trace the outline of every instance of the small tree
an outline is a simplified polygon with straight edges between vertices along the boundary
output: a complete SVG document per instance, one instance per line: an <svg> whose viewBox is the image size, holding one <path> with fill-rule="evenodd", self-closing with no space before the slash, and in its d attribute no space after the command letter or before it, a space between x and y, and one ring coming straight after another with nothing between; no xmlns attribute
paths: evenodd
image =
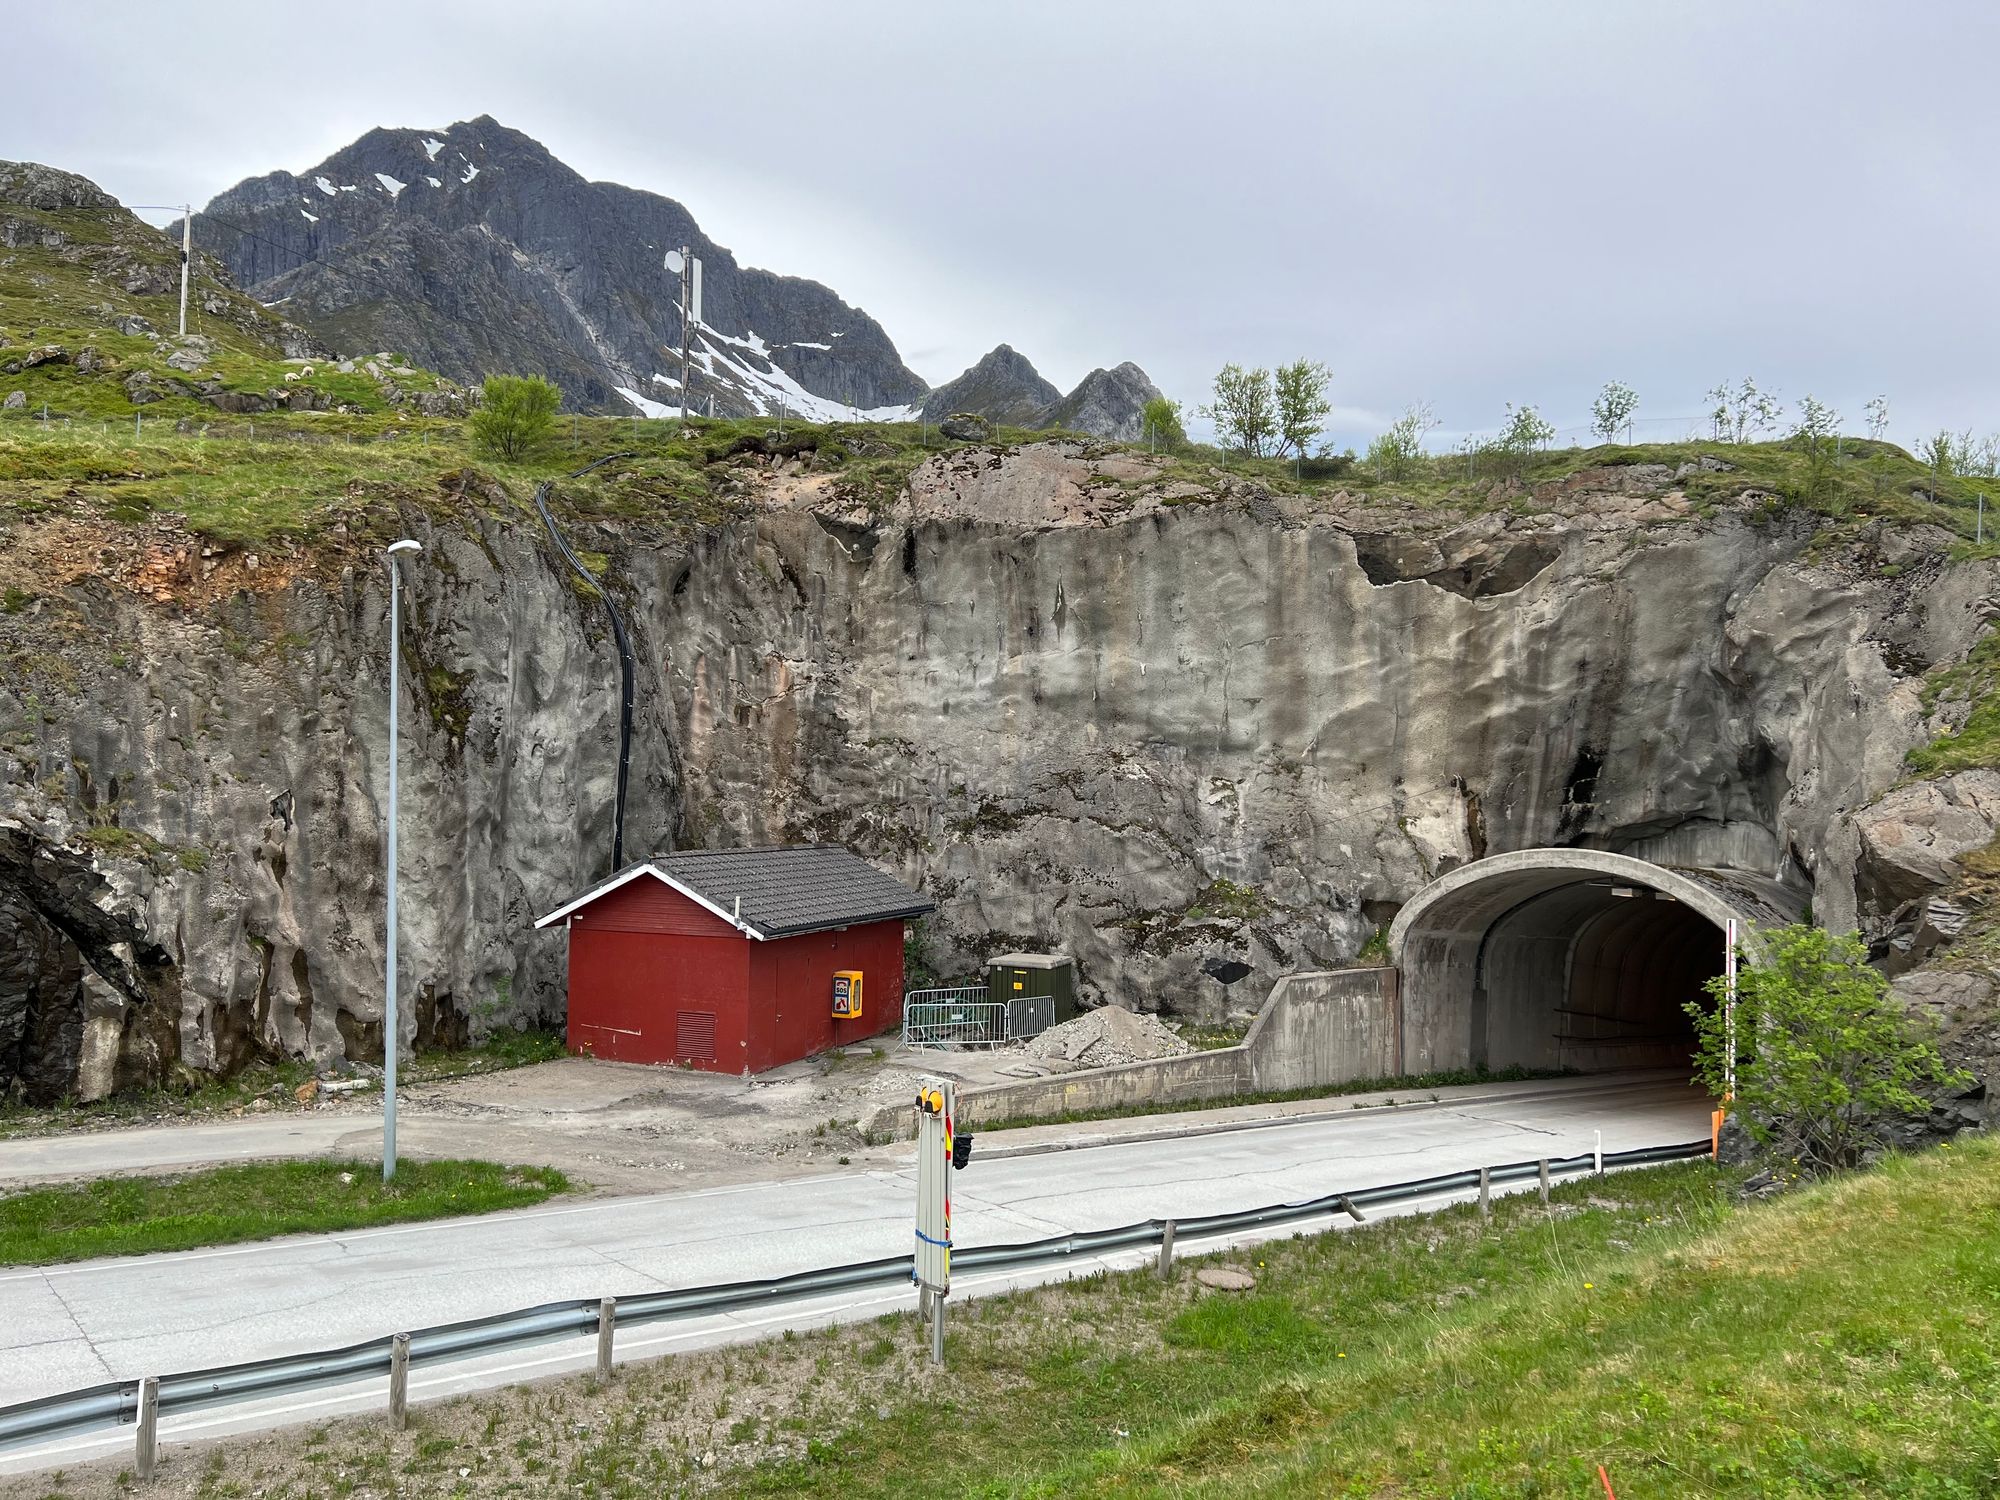
<svg viewBox="0 0 2000 1500"><path fill-rule="evenodd" d="M1961 475L1985 478L2000 477L2000 434L1989 434L1976 441L1972 440L1969 431L1961 436Z"/></svg>
<svg viewBox="0 0 2000 1500"><path fill-rule="evenodd" d="M1748 375L1734 391L1725 382L1708 392L1708 399L1715 403L1711 413L1711 420L1717 440L1738 443L1746 442L1775 427L1782 413L1782 408L1773 394L1762 391Z"/></svg>
<svg viewBox="0 0 2000 1500"><path fill-rule="evenodd" d="M1867 950L1857 933L1836 935L1806 923L1764 931L1760 961L1740 971L1733 1027L1724 1011L1726 980L1719 976L1706 984L1713 1003L1687 1005L1697 1029L1696 1075L1719 1098L1726 1092L1733 1044L1736 1116L1760 1148L1769 1155L1795 1159L1810 1172L1856 1165L1893 1120L1927 1113L1926 1089L1963 1090L1972 1080L1946 1065L1931 1034L1900 1007L1882 974L1867 963Z"/></svg>
<svg viewBox="0 0 2000 1500"><path fill-rule="evenodd" d="M1247 371L1233 363L1225 365L1215 378L1213 402L1201 408L1199 413L1213 422L1224 442L1249 456L1263 456L1267 446L1276 433L1276 410L1270 372L1262 368Z"/></svg>
<svg viewBox="0 0 2000 1500"><path fill-rule="evenodd" d="M1288 365L1280 365L1275 372L1276 421L1279 439L1278 456L1294 450L1302 459L1309 444L1323 431L1332 407L1325 394L1331 373L1323 363L1301 358Z"/></svg>
<svg viewBox="0 0 2000 1500"><path fill-rule="evenodd" d="M1629 428L1629 424L1638 404L1636 393L1622 382L1612 381L1604 387L1592 405L1593 431L1607 443L1614 441L1620 427Z"/></svg>
<svg viewBox="0 0 2000 1500"><path fill-rule="evenodd" d="M1495 445L1496 450L1509 461L1517 475L1524 469L1531 455L1545 447L1555 434L1555 430L1531 404L1518 408L1506 403L1507 420Z"/></svg>
<svg viewBox="0 0 2000 1500"><path fill-rule="evenodd" d="M1183 420L1181 404L1164 396L1150 399L1142 409L1142 429L1149 439L1167 451L1174 452L1185 446L1187 440Z"/></svg>
<svg viewBox="0 0 2000 1500"><path fill-rule="evenodd" d="M1366 462L1379 477L1394 480L1405 478L1425 456L1424 444L1428 433L1440 425L1428 402L1419 402L1408 407L1402 416L1369 445Z"/></svg>
<svg viewBox="0 0 2000 1500"><path fill-rule="evenodd" d="M542 377L493 375L484 380L481 403L468 422L475 445L512 463L532 456L551 437L561 396L559 388Z"/></svg>
<svg viewBox="0 0 2000 1500"><path fill-rule="evenodd" d="M1889 419L1889 402L1886 395L1876 395L1868 400L1865 405L1868 436L1872 440L1879 441L1884 437Z"/></svg>
<svg viewBox="0 0 2000 1500"><path fill-rule="evenodd" d="M1838 455L1838 436L1839 414L1809 394L1800 402L1800 418L1791 435L1805 456L1808 468L1807 487L1809 495L1818 498L1832 486L1834 466Z"/></svg>

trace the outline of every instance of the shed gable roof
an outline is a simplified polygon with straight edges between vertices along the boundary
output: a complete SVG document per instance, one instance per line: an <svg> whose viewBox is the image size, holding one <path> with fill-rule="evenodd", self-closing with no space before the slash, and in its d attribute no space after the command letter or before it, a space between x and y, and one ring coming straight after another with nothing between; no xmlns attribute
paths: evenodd
<svg viewBox="0 0 2000 1500"><path fill-rule="evenodd" d="M755 849L679 851L630 865L536 922L538 928L549 926L634 879L648 875L663 881L754 938L767 940L871 922L916 917L936 910L935 902L839 846L806 845Z"/></svg>

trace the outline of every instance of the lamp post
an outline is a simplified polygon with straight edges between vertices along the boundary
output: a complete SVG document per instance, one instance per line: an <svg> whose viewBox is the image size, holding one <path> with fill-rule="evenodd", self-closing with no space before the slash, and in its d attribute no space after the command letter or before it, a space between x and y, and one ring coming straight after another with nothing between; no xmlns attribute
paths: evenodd
<svg viewBox="0 0 2000 1500"><path fill-rule="evenodd" d="M384 552L391 588L388 740L386 978L383 1026L384 1046L384 1109L383 1182L393 1180L396 1163L396 1106L399 1023L397 1005L398 932L397 927L397 844L399 678L400 626L398 553L421 551L421 543L407 538L395 542Z"/></svg>

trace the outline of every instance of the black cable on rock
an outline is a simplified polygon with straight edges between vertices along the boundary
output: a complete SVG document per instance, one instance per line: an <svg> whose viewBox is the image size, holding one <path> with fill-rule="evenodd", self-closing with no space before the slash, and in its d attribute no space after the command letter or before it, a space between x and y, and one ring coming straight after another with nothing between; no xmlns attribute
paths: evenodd
<svg viewBox="0 0 2000 1500"><path fill-rule="evenodd" d="M608 590L588 570L568 544L548 508L547 499L555 481L546 479L536 489L533 501L556 546L580 579L603 600L621 662L621 699L614 825L613 872L623 868L623 834L629 769L631 729L635 697L635 663L628 633ZM611 453L564 476L573 480L615 460L633 457L632 453Z"/></svg>

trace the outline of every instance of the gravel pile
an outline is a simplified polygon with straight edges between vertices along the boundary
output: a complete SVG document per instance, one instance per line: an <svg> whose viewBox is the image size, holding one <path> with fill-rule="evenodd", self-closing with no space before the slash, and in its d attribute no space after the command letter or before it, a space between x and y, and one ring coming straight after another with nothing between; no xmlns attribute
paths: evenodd
<svg viewBox="0 0 2000 1500"><path fill-rule="evenodd" d="M1139 1014L1108 1004L1047 1030L1029 1041L1022 1050L1026 1056L1037 1061L1081 1067L1096 1067L1161 1058L1189 1052L1190 1046L1154 1016Z"/></svg>

